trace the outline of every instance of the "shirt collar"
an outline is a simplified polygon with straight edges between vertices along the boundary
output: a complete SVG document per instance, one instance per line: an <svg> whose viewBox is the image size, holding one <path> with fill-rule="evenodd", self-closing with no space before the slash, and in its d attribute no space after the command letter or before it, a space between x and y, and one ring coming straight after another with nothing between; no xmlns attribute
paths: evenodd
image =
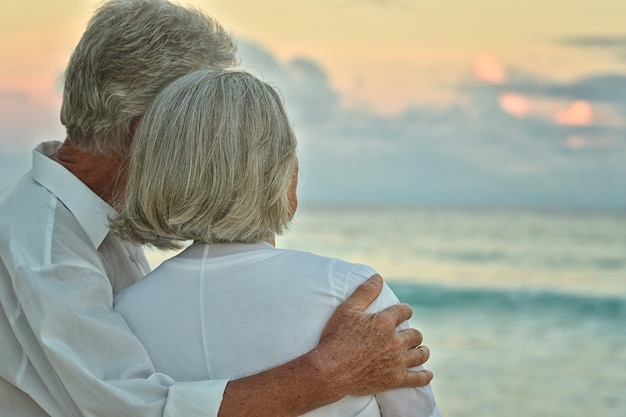
<svg viewBox="0 0 626 417"><path fill-rule="evenodd" d="M54 194L71 212L85 231L95 247L99 247L109 231L109 217L117 212L69 171L60 164L49 158L62 143L54 141L39 144L33 151L33 162L32 175L34 180Z"/></svg>

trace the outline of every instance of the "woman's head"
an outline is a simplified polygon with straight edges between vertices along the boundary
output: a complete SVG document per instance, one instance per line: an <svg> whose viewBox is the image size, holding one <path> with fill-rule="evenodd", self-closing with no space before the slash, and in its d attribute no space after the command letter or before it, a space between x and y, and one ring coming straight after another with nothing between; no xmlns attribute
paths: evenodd
<svg viewBox="0 0 626 417"><path fill-rule="evenodd" d="M147 105L161 89L180 76L202 68L222 69L235 65L235 47L231 38L217 22L195 9L187 8L165 0L110 0L97 10L73 53L65 73L65 77L61 120L71 141L83 149L95 153L108 154L125 151L137 120L141 117Z"/></svg>
<svg viewBox="0 0 626 417"><path fill-rule="evenodd" d="M252 242L271 238L285 229L291 218L290 186L297 165L296 140L278 94L272 87L245 72L203 70L182 77L165 88L148 108L139 126L133 142L126 195L121 215L112 222L113 229L125 238L138 243L148 243L162 248L173 247L172 240L191 240L210 242Z"/></svg>

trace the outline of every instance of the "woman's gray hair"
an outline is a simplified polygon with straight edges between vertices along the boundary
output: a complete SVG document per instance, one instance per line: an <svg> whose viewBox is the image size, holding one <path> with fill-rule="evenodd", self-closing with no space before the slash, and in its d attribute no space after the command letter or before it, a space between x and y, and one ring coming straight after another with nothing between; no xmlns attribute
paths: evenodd
<svg viewBox="0 0 626 417"><path fill-rule="evenodd" d="M165 0L112 0L101 6L94 15L70 59L65 75L61 120L71 141L82 149L95 153L109 154L126 150L137 122L154 96L174 79L198 69L208 68L223 69L236 65L235 52L236 48L230 35L224 31L220 24L198 10L181 6Z"/></svg>
<svg viewBox="0 0 626 417"><path fill-rule="evenodd" d="M165 88L147 109L133 140L125 199L120 214L112 221L111 228L124 239L141 244L149 244L163 249L179 247L176 241L193 240L203 242L252 242L269 239L285 230L290 220L288 189L297 163L296 150L297 142L278 93L272 87L249 74L241 71L219 71L203 70L182 77Z"/></svg>

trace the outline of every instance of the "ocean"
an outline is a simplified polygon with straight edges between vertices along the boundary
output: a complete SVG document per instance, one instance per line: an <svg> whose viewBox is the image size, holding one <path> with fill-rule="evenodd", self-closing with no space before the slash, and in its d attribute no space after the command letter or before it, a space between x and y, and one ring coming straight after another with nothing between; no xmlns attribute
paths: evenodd
<svg viewBox="0 0 626 417"><path fill-rule="evenodd" d="M432 354L427 366L435 373L433 387L440 409L447 417L626 417L626 213L493 210L482 209L468 210L404 208L301 207L289 231L276 239L278 247L298 249L368 264L380 272L400 299L414 308L411 324L423 332Z"/></svg>

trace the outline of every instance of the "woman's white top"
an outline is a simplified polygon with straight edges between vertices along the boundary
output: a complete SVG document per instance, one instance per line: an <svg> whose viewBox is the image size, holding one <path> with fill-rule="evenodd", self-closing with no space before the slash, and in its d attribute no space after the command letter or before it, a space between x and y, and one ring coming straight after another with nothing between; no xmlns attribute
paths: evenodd
<svg viewBox="0 0 626 417"><path fill-rule="evenodd" d="M115 309L122 313L147 350L157 371L164 373L179 381L189 381L209 379L234 379L280 365L309 351L316 346L325 324L337 306L374 272L370 267L298 251L277 249L266 242L252 244L194 244L118 295L115 300ZM311 412L306 416L440 416L431 389L427 387L398 389L371 396L349 397ZM381 294L367 311L375 312L400 302L386 284Z"/></svg>

